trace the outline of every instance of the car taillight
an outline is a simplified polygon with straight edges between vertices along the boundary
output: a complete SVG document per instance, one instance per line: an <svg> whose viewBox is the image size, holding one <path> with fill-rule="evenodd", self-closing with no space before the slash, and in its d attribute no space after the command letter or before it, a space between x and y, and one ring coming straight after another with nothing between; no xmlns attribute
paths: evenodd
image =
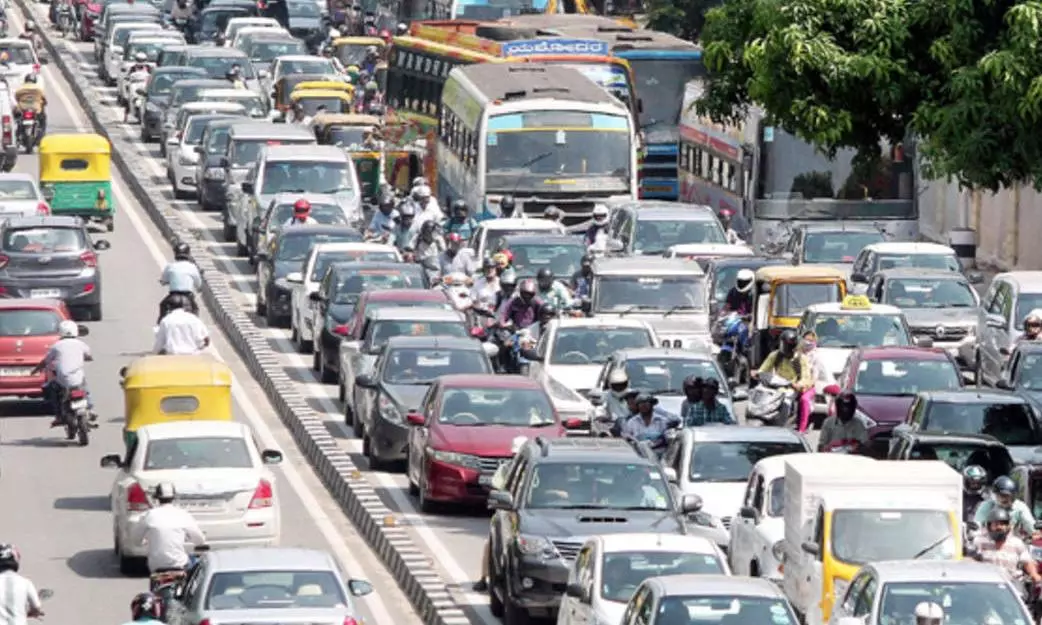
<svg viewBox="0 0 1042 625"><path fill-rule="evenodd" d="M34 116L34 112L32 111L24 111L23 114L23 119L27 120L31 120Z"/></svg>
<svg viewBox="0 0 1042 625"><path fill-rule="evenodd" d="M46 216L50 215L50 209L46 202L40 202L37 207L36 212L37 216Z"/></svg>
<svg viewBox="0 0 1042 625"><path fill-rule="evenodd" d="M13 141L12 136L12 119L10 115L4 115L2 118L2 125L3 143L8 144Z"/></svg>
<svg viewBox="0 0 1042 625"><path fill-rule="evenodd" d="M267 508L273 506L273 490L270 482L262 479L255 490L251 501L249 505L249 509L254 509Z"/></svg>
<svg viewBox="0 0 1042 625"><path fill-rule="evenodd" d="M3 269L9 262L9 257L5 255L1 254L0 255L0 269Z"/></svg>
<svg viewBox="0 0 1042 625"><path fill-rule="evenodd" d="M147 510L151 508L146 492L139 484L135 482L128 488L126 498L127 507L129 511L139 512Z"/></svg>
<svg viewBox="0 0 1042 625"><path fill-rule="evenodd" d="M333 333L340 336L346 336L350 333L347 325L342 324L334 327L333 329Z"/></svg>
<svg viewBox="0 0 1042 625"><path fill-rule="evenodd" d="M211 625L211 621L207 618L200 621L198 625Z"/></svg>
<svg viewBox="0 0 1042 625"><path fill-rule="evenodd" d="M33 65L33 73L38 74L40 73L41 69L41 65L38 63Z"/></svg>
<svg viewBox="0 0 1042 625"><path fill-rule="evenodd" d="M97 267L97 255L92 251L88 251L83 252L80 256L80 258L86 267Z"/></svg>

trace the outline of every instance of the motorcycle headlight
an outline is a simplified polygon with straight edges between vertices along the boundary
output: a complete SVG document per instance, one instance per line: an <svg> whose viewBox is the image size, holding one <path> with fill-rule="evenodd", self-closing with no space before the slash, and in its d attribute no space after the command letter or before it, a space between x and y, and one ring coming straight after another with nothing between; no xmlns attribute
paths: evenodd
<svg viewBox="0 0 1042 625"><path fill-rule="evenodd" d="M404 420L401 412L395 404L385 396L381 395L378 403L381 417L389 422L399 424L403 423Z"/></svg>
<svg viewBox="0 0 1042 625"><path fill-rule="evenodd" d="M534 556L539 556L548 559L557 557L558 554L551 541L543 537L526 535L520 535L515 539L515 543L518 549L523 555Z"/></svg>

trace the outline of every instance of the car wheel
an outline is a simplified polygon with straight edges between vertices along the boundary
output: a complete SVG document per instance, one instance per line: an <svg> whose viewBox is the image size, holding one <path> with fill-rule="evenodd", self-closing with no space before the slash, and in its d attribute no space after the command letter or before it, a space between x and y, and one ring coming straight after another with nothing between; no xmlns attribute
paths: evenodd
<svg viewBox="0 0 1042 625"><path fill-rule="evenodd" d="M255 311L258 316L262 317L266 316L267 306L258 294L256 302Z"/></svg>
<svg viewBox="0 0 1042 625"><path fill-rule="evenodd" d="M299 334L296 328L296 324L291 320L291 342L295 345L297 345L299 341Z"/></svg>
<svg viewBox="0 0 1042 625"><path fill-rule="evenodd" d="M426 490L425 486L421 484L418 488L419 506L420 511L425 514L433 514L437 512L439 507L437 503L429 499L426 495Z"/></svg>
<svg viewBox="0 0 1042 625"><path fill-rule="evenodd" d="M528 625L530 618L528 612L523 608L514 603L508 596L504 596L504 610L503 619L504 625Z"/></svg>
<svg viewBox="0 0 1042 625"><path fill-rule="evenodd" d="M373 453L371 440L369 436L365 435L362 440L363 441L362 446L363 455L368 459L370 470L383 470L384 466L384 462L381 460Z"/></svg>
<svg viewBox="0 0 1042 625"><path fill-rule="evenodd" d="M266 323L269 328L274 328L278 327L278 319L274 311L270 306L266 306L265 313L265 319Z"/></svg>
<svg viewBox="0 0 1042 625"><path fill-rule="evenodd" d="M492 615L498 618L502 618L504 614L504 605L497 590L501 593L505 594L505 588L501 587L498 580L500 576L496 574L491 553L491 539L489 539L490 550L489 548L487 568L489 579L487 580L489 593L489 608Z"/></svg>
<svg viewBox="0 0 1042 625"><path fill-rule="evenodd" d="M354 422L354 417L353 412L345 400L344 417L345 425L352 426Z"/></svg>
<svg viewBox="0 0 1042 625"><path fill-rule="evenodd" d="M88 316L90 321L100 321L103 319L102 306L101 303L88 307Z"/></svg>
<svg viewBox="0 0 1042 625"><path fill-rule="evenodd" d="M246 246L238 241L237 236L235 241L236 245L236 256L243 257L248 257L248 251Z"/></svg>
<svg viewBox="0 0 1042 625"><path fill-rule="evenodd" d="M309 340L305 340L301 338L298 338L298 349L300 353L304 354L311 353L314 349L314 345L313 341ZM331 381L336 383L336 380Z"/></svg>
<svg viewBox="0 0 1042 625"><path fill-rule="evenodd" d="M345 404L345 408L347 406L346 397L346 388L342 380L338 380L338 397L339 401ZM347 410L349 413L349 408Z"/></svg>
<svg viewBox="0 0 1042 625"><path fill-rule="evenodd" d="M222 235L226 243L227 242L235 242L235 227L228 223L227 212L223 210L222 223Z"/></svg>
<svg viewBox="0 0 1042 625"><path fill-rule="evenodd" d="M190 193L180 190L172 181L174 200L185 200L190 199Z"/></svg>
<svg viewBox="0 0 1042 625"><path fill-rule="evenodd" d="M322 356L319 350L316 350L313 355L312 370L319 373L321 366L321 360Z"/></svg>

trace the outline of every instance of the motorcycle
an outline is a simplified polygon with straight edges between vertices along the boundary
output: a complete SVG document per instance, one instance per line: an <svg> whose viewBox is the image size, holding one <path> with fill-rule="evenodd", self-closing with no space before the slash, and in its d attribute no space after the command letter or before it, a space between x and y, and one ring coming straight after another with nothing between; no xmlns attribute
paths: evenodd
<svg viewBox="0 0 1042 625"><path fill-rule="evenodd" d="M66 431L67 440L77 439L79 446L85 446L89 444L90 416L86 391L80 388L74 388L63 391L61 402L61 419Z"/></svg>
<svg viewBox="0 0 1042 625"><path fill-rule="evenodd" d="M733 379L742 384L749 382L750 367L747 355L747 349L749 337L748 323L737 313L731 313L719 318L714 325L712 334L714 342L721 347L717 357L718 363L728 379Z"/></svg>
<svg viewBox="0 0 1042 625"><path fill-rule="evenodd" d="M143 106L144 96L146 92L147 85L151 77L151 72L143 70L139 70L133 72L127 76L127 88L129 112L134 114L135 118L140 120L141 110Z"/></svg>
<svg viewBox="0 0 1042 625"><path fill-rule="evenodd" d="M149 591L160 599L160 621L168 623L168 608L176 600L181 586L198 561L198 554L209 550L209 545L198 545L194 547L195 553L189 555L189 565L183 570L164 571L151 574L149 581Z"/></svg>
<svg viewBox="0 0 1042 625"><path fill-rule="evenodd" d="M168 293L161 301L159 307L159 316L157 320L157 326L172 309L172 299L176 297L188 299L187 306L185 306L185 310L197 315L199 310L196 298L194 293Z"/></svg>
<svg viewBox="0 0 1042 625"><path fill-rule="evenodd" d="M760 421L765 425L773 425L782 426L788 423L791 418L795 416L797 395L791 381L774 373L761 375L757 386L750 391L746 416Z"/></svg>
<svg viewBox="0 0 1042 625"><path fill-rule="evenodd" d="M446 294L447 298L454 309L466 315L473 304L470 291L470 285L471 279L464 274L458 273L446 275L442 280L441 290Z"/></svg>
<svg viewBox="0 0 1042 625"><path fill-rule="evenodd" d="M75 32L75 22L71 6L67 4L63 3L57 8L57 26L60 33L63 38Z"/></svg>
<svg viewBox="0 0 1042 625"><path fill-rule="evenodd" d="M27 110L22 112L19 124L19 140L24 148L26 154L31 154L37 143L41 137L40 128L37 117L36 112L31 110Z"/></svg>

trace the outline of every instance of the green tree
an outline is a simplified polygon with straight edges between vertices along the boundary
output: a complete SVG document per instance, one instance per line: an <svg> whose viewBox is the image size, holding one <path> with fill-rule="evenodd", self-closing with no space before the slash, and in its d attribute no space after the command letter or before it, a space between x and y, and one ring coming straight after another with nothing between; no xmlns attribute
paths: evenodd
<svg viewBox="0 0 1042 625"><path fill-rule="evenodd" d="M751 105L760 105L774 123L831 153L843 147L857 149L861 161L877 160L880 139L898 143L914 132L931 176L953 176L963 185L994 190L1015 183L1042 185L1042 3L1031 0L726 0L723 5L708 12L702 37L710 78L706 96L697 107L718 122L742 119Z"/></svg>
<svg viewBox="0 0 1042 625"><path fill-rule="evenodd" d="M647 28L669 33L686 40L697 41L701 34L705 21L705 17L708 10L721 4L720 0L648 0L647 7Z"/></svg>

